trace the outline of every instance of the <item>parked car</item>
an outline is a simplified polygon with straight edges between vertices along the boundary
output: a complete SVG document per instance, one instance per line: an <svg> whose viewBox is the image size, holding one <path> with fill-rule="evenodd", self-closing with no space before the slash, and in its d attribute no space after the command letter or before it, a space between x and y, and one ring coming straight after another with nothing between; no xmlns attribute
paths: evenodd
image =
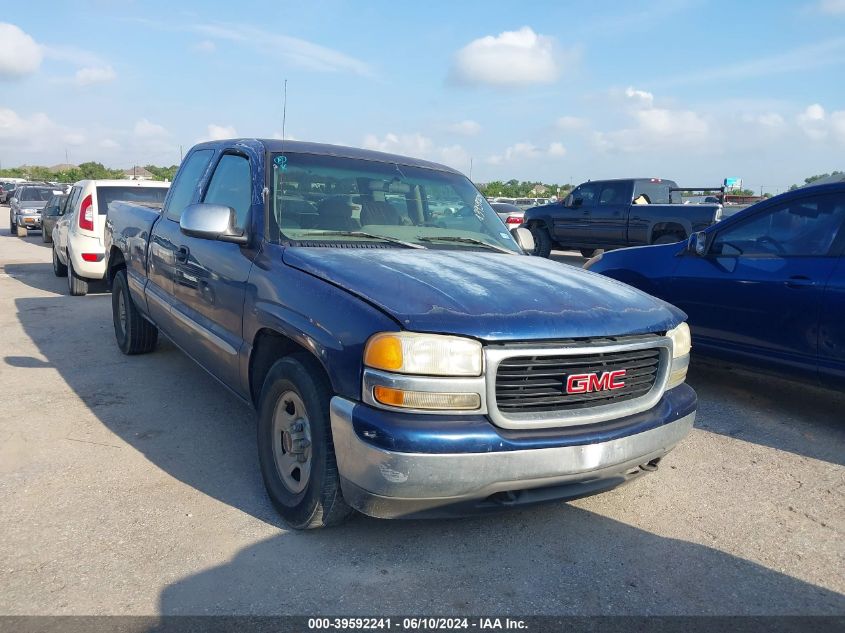
<svg viewBox="0 0 845 633"><path fill-rule="evenodd" d="M0 203L9 203L10 198L13 196L13 193L17 185L18 184L14 182L2 181L0 184Z"/></svg>
<svg viewBox="0 0 845 633"><path fill-rule="evenodd" d="M673 196L673 190L678 188L674 181L654 178L648 179L641 178L585 182L578 186L561 202L533 208L525 212L525 224L532 232L535 243L535 254L547 258L552 249L579 250L584 257L590 257L599 249L607 250L621 247L678 242L720 220L722 212L722 205L680 205L680 196Z"/></svg>
<svg viewBox="0 0 845 633"><path fill-rule="evenodd" d="M841 389L845 382L845 183L795 190L756 204L710 228L692 235L687 243L620 250L593 258L584 267L631 285L674 304L687 312L697 353L822 382Z"/></svg>
<svg viewBox="0 0 845 633"><path fill-rule="evenodd" d="M520 208L512 204L495 202L490 205L497 214L505 223L510 228L523 224L524 211Z"/></svg>
<svg viewBox="0 0 845 633"><path fill-rule="evenodd" d="M42 229L41 233L43 242L47 243L52 242L52 231L60 214L63 210L68 198L67 194L56 194L51 197L42 211Z"/></svg>
<svg viewBox="0 0 845 633"><path fill-rule="evenodd" d="M48 200L54 195L53 189L48 186L26 184L16 188L10 202L10 231L13 235L17 233L18 226L28 229L41 230L42 219L41 213Z"/></svg>
<svg viewBox="0 0 845 633"><path fill-rule="evenodd" d="M532 239L523 227L507 232L477 188L457 170L430 162L365 150L291 141L241 139L195 145L181 165L161 211L137 204L115 204L109 212L106 247L116 341L126 355L152 351L160 330L227 387L258 410L258 459L269 497L286 522L297 529L339 523L352 509L385 518L483 510L598 493L648 470L691 430L696 407L695 392L683 382L689 357L688 329L681 311L625 285L546 260L523 256ZM301 222L301 205L288 206L292 191L309 189L315 182L327 191L361 196L360 221L353 220L351 205L341 198L327 198ZM459 212L432 222L430 198L460 200ZM387 193L404 196L403 210L384 201ZM519 283L501 272L518 262Z"/></svg>
<svg viewBox="0 0 845 633"><path fill-rule="evenodd" d="M70 295L78 296L87 294L89 280L102 280L106 271L104 236L107 216L110 206L117 201L131 201L162 205L169 183L150 181L109 180L84 180L76 183L70 191L68 201L58 217L52 232L52 256L54 273L58 276L67 276Z"/></svg>

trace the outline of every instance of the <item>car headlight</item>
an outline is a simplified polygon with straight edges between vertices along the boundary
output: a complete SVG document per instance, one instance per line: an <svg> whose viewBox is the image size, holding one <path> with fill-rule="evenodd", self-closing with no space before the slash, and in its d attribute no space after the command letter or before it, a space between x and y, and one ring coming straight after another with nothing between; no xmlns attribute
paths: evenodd
<svg viewBox="0 0 845 633"><path fill-rule="evenodd" d="M373 335L366 344L364 354L363 399L366 403L383 408L449 413L459 411L483 412L484 388L482 345L477 341L461 337L409 332L387 332Z"/></svg>
<svg viewBox="0 0 845 633"><path fill-rule="evenodd" d="M482 372L482 345L477 341L461 337L407 332L378 333L368 340L364 353L364 365L376 369L403 374L431 376L480 376Z"/></svg>
<svg viewBox="0 0 845 633"><path fill-rule="evenodd" d="M667 337L671 339L673 343L673 355L667 387L668 390L683 383L686 377L690 359L691 343L691 336L689 326L684 322L666 333Z"/></svg>

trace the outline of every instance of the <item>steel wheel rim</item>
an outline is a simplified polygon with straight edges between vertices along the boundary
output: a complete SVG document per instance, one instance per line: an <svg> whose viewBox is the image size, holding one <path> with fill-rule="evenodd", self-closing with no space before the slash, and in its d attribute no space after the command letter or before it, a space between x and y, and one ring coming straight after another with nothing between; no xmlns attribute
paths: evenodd
<svg viewBox="0 0 845 633"><path fill-rule="evenodd" d="M121 336L125 336L127 331L127 313L125 299L122 290L118 295L118 318L119 324L121 331Z"/></svg>
<svg viewBox="0 0 845 633"><path fill-rule="evenodd" d="M285 391L278 400L273 413L272 438L273 453L276 469L285 488L293 494L298 494L305 490L310 479L312 452L310 424L307 411L301 397L293 391Z"/></svg>

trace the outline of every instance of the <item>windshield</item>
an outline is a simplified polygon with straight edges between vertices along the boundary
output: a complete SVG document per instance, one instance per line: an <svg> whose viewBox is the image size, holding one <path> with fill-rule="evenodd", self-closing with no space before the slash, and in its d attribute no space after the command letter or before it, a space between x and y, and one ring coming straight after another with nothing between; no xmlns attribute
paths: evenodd
<svg viewBox="0 0 845 633"><path fill-rule="evenodd" d="M271 234L278 235L277 241L319 243L359 241L379 241L380 236L432 248L475 249L489 247L515 253L521 252L502 221L470 181L460 174L397 164L319 155L289 153L272 155L273 178Z"/></svg>
<svg viewBox="0 0 845 633"><path fill-rule="evenodd" d="M54 194L52 188L44 188L26 187L21 190L19 200L22 202L31 202L40 201L45 202L51 198Z"/></svg>

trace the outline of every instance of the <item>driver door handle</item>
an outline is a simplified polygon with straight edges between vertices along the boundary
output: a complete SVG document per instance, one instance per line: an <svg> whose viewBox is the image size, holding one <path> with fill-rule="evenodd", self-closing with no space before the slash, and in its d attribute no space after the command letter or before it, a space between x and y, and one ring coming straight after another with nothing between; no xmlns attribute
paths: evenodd
<svg viewBox="0 0 845 633"><path fill-rule="evenodd" d="M809 287L815 285L815 282L808 277L801 275L797 275L795 276L789 277L785 283L787 287L796 289Z"/></svg>
<svg viewBox="0 0 845 633"><path fill-rule="evenodd" d="M187 246L180 246L176 252L175 256L175 260L179 263L184 264L188 262L190 252Z"/></svg>

